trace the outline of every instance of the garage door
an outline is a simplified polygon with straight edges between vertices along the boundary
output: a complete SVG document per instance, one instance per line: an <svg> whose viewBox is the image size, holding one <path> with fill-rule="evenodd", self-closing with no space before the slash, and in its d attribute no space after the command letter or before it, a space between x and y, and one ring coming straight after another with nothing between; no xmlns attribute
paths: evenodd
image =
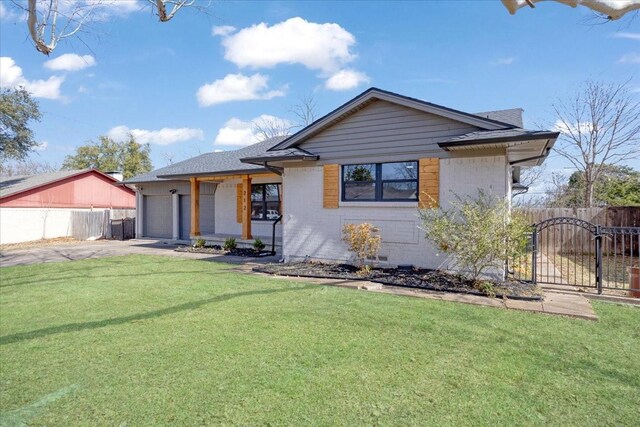
<svg viewBox="0 0 640 427"><path fill-rule="evenodd" d="M214 204L214 195L200 195L200 231L202 235L214 234L215 230L214 223L215 219ZM189 195L180 195L180 239L185 240L190 240L190 207L191 199Z"/></svg>
<svg viewBox="0 0 640 427"><path fill-rule="evenodd" d="M159 196L144 196L144 206L143 210L144 218L143 224L144 228L143 233L145 237L160 238L172 238L172 209L171 196Z"/></svg>

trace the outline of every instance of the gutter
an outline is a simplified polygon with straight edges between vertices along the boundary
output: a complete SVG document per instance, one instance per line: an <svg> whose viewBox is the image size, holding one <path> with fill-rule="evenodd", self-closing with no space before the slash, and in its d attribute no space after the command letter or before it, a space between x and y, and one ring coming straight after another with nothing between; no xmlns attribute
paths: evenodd
<svg viewBox="0 0 640 427"><path fill-rule="evenodd" d="M524 142L528 141L544 139L555 139L559 136L560 132L542 132L538 134L528 135L519 135L507 137L499 137L480 139L465 141L454 141L438 143L438 146L444 149L457 147L472 146L479 146L487 144L513 142L520 141Z"/></svg>

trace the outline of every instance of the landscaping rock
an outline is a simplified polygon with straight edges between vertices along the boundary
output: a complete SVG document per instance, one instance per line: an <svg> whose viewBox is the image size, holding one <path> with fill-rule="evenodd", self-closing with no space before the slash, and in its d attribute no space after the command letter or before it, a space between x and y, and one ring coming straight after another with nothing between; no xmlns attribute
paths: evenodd
<svg viewBox="0 0 640 427"><path fill-rule="evenodd" d="M542 300L543 291L534 284L512 280L502 282L494 281L485 281L491 284L482 290L477 289L472 282L462 276L439 270L396 268L373 268L367 273L360 272L357 267L346 264L331 264L315 262L295 262L283 264L268 264L254 268L254 271L271 274L290 276L323 278L349 280L362 280L375 283L379 285L387 285L477 295L501 297L529 300ZM363 286L366 290L369 284Z"/></svg>

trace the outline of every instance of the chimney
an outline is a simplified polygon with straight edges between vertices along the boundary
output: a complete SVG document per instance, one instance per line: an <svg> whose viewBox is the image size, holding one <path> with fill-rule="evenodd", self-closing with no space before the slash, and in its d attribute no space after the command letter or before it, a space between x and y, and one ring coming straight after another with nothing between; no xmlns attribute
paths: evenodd
<svg viewBox="0 0 640 427"><path fill-rule="evenodd" d="M104 172L104 174L108 175L115 179L119 181L122 181L123 179L123 173L119 171L107 171L109 172Z"/></svg>

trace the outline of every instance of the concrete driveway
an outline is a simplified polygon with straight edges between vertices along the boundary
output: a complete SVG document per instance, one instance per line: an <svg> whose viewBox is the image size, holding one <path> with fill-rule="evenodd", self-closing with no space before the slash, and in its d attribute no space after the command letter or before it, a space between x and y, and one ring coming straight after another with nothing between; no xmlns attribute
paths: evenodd
<svg viewBox="0 0 640 427"><path fill-rule="evenodd" d="M236 263L277 262L280 257L251 258L232 256L178 252L173 251L177 245L151 240L136 240L124 241L101 240L74 244L70 244L23 249L0 251L0 267L4 267L52 262L59 262L84 259L126 255L130 254L161 255L222 262Z"/></svg>

